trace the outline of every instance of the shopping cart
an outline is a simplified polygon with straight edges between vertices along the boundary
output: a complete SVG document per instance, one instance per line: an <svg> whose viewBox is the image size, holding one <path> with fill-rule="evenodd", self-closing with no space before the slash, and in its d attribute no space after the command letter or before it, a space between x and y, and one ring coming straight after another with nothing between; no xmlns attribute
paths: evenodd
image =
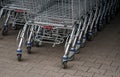
<svg viewBox="0 0 120 77"><path fill-rule="evenodd" d="M20 25L24 25L25 21L24 17L25 13L26 10L29 10L27 9L25 9L22 5L22 0L2 0L1 5L2 9L1 7L0 15L0 19L1 17L4 21L5 20L3 25L2 28L2 33L1 31L2 35L6 35L8 32L9 22L12 23L12 28L16 29L17 25L16 27L16 24Z"/></svg>
<svg viewBox="0 0 120 77"><path fill-rule="evenodd" d="M65 52L62 58L62 62L63 68L67 68L67 63L68 61L73 59L75 54L78 53L79 53L79 48L84 46L85 43L87 38L91 40L93 38L93 34L95 34L98 30L100 26L101 25L98 25L100 20L103 19L103 18L109 14L107 13L112 11L110 10L113 6L117 6L113 3L112 5L112 0L29 0L22 0L23 7L30 10L26 11L27 13L25 16L26 22L24 26L20 31L17 38L18 43L18 47L16 51L17 53L18 62L22 60L22 46L25 42L27 50L28 53L31 53L31 48L34 46L39 46L43 44L43 43L47 43L52 44L53 47L58 44L64 43L64 50Z"/></svg>
<svg viewBox="0 0 120 77"><path fill-rule="evenodd" d="M80 43L83 38L83 34L86 28L86 24L88 21L89 16L87 15L92 8L93 7L92 2L93 1L87 0L53 0L37 0L35 1L31 1L31 4L27 3L31 7L25 6L27 5L23 3L25 7L30 9L29 14L30 14L28 18L29 18L27 23L25 24L23 28L18 35L19 42L17 52L18 60L21 60L22 52L21 47L23 40L23 39L25 36L26 33L27 35L27 49L28 53L31 53L31 49L33 44L41 45L43 43L51 43L54 47L56 44L60 44L65 42L65 47L64 45L65 51L65 53L62 59L62 63L65 69L67 61L72 58L77 51L76 50L76 45ZM41 5L42 6L38 6L38 4L43 4ZM43 1L46 1L45 4L42 3L44 3ZM77 48L78 50L78 45ZM22 0L24 1L26 0Z"/></svg>

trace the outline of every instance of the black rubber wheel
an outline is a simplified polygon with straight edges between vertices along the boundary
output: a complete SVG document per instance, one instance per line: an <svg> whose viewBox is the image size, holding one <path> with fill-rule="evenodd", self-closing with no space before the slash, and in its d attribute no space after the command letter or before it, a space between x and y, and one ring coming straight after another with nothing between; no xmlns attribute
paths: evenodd
<svg viewBox="0 0 120 77"><path fill-rule="evenodd" d="M27 53L30 54L31 54L31 47L27 47Z"/></svg>
<svg viewBox="0 0 120 77"><path fill-rule="evenodd" d="M17 57L18 61L22 61L22 54L17 54Z"/></svg>
<svg viewBox="0 0 120 77"><path fill-rule="evenodd" d="M80 50L78 50L82 47L81 46L80 44L78 48L77 46L76 49L75 54L79 54L80 52Z"/></svg>
<svg viewBox="0 0 120 77"><path fill-rule="evenodd" d="M40 47L39 42L36 42L34 43L35 47Z"/></svg>
<svg viewBox="0 0 120 77"><path fill-rule="evenodd" d="M62 66L63 69L67 69L67 61L64 61L62 64L63 68Z"/></svg>
<svg viewBox="0 0 120 77"><path fill-rule="evenodd" d="M98 32L94 32L93 34L93 38L94 37L98 35Z"/></svg>
<svg viewBox="0 0 120 77"><path fill-rule="evenodd" d="M19 27L15 26L11 28L14 30L17 30L18 28Z"/></svg>
<svg viewBox="0 0 120 77"><path fill-rule="evenodd" d="M94 35L88 35L87 38L88 41L93 41L94 37Z"/></svg>
<svg viewBox="0 0 120 77"><path fill-rule="evenodd" d="M81 48L84 48L85 47L85 43L82 43L81 46Z"/></svg>
<svg viewBox="0 0 120 77"><path fill-rule="evenodd" d="M103 29L103 25L100 25L97 27L98 31L102 31Z"/></svg>

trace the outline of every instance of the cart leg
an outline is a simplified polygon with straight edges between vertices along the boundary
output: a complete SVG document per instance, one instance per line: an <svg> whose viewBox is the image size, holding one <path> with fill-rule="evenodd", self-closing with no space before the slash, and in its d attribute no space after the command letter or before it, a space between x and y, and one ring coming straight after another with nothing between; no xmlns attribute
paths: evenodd
<svg viewBox="0 0 120 77"><path fill-rule="evenodd" d="M32 43L31 38L32 40L33 31L34 25L33 25L30 30L30 32L27 43L27 53L30 54L31 53Z"/></svg>
<svg viewBox="0 0 120 77"><path fill-rule="evenodd" d="M86 38L86 34L83 34L82 39L81 48L84 48L85 46Z"/></svg>
<svg viewBox="0 0 120 77"><path fill-rule="evenodd" d="M22 56L22 52L21 48L25 34L25 33L27 29L27 22L24 26L22 31L19 37L20 39L17 50L16 49L18 60L19 61L21 61Z"/></svg>
<svg viewBox="0 0 120 77"><path fill-rule="evenodd" d="M0 11L0 18L1 18L3 14L4 9L3 7Z"/></svg>
<svg viewBox="0 0 120 77"><path fill-rule="evenodd" d="M74 38L75 30L76 32L75 25L74 28L73 28L68 42L66 46L65 45L66 49L65 47L65 52L62 58L62 63L63 69L66 69L67 68L68 56L68 55L70 51L69 50L72 44L72 42Z"/></svg>
<svg viewBox="0 0 120 77"><path fill-rule="evenodd" d="M11 11L8 11L7 17L4 24L2 28L2 35L6 35L8 31L8 23L10 16Z"/></svg>
<svg viewBox="0 0 120 77"><path fill-rule="evenodd" d="M97 7L96 10L96 12L95 13L91 24L89 28L87 37L88 41L92 41L94 37L93 34L93 28L96 20L98 16L99 11Z"/></svg>
<svg viewBox="0 0 120 77"><path fill-rule="evenodd" d="M79 24L76 24L76 30L74 35L75 37L74 37L74 40L73 39L72 45L69 51L69 54L68 55L69 60L73 60L74 59L74 56L77 51L76 49L76 43L77 43L79 36L82 30L83 31L83 29L81 30L81 27L82 27L82 22L80 21ZM81 30L81 31L80 31Z"/></svg>
<svg viewBox="0 0 120 77"><path fill-rule="evenodd" d="M88 19L88 24L87 22L85 30L82 36L83 40L82 38L82 42L81 47L84 47L85 45L85 43L87 39L87 33L91 23L92 23L92 19L94 15L92 10L90 13L90 17Z"/></svg>
<svg viewBox="0 0 120 77"><path fill-rule="evenodd" d="M15 15L12 25L12 29L16 30L17 29L16 25L16 21L18 14L19 13L14 13Z"/></svg>
<svg viewBox="0 0 120 77"><path fill-rule="evenodd" d="M76 50L75 54L78 54L80 51L77 50L81 47L81 41L79 39L76 44L75 49Z"/></svg>

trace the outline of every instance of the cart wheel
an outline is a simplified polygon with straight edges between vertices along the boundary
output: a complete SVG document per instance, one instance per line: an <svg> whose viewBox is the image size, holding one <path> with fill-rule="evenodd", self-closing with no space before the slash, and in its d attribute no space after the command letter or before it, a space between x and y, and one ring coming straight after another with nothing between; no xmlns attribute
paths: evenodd
<svg viewBox="0 0 120 77"><path fill-rule="evenodd" d="M30 54L31 54L31 47L27 47L27 53Z"/></svg>
<svg viewBox="0 0 120 77"><path fill-rule="evenodd" d="M7 34L8 30L7 27L3 27L2 30L2 32L1 32L3 36Z"/></svg>
<svg viewBox="0 0 120 77"><path fill-rule="evenodd" d="M67 61L64 61L62 64L63 67L61 68L66 69L67 67Z"/></svg>
<svg viewBox="0 0 120 77"><path fill-rule="evenodd" d="M35 42L34 45L35 43L35 47L40 47L39 42Z"/></svg>
<svg viewBox="0 0 120 77"><path fill-rule="evenodd" d="M94 32L93 35L93 39L96 35L97 37L98 32Z"/></svg>
<svg viewBox="0 0 120 77"><path fill-rule="evenodd" d="M101 26L98 26L98 31L102 31L103 29L103 25L99 25Z"/></svg>
<svg viewBox="0 0 120 77"><path fill-rule="evenodd" d="M22 60L21 57L22 59L22 54L17 54L17 58L19 62L20 61Z"/></svg>
<svg viewBox="0 0 120 77"><path fill-rule="evenodd" d="M83 48L85 47L85 43L82 43L80 47Z"/></svg>
<svg viewBox="0 0 120 77"><path fill-rule="evenodd" d="M13 26L12 28L13 30L17 30L19 28L17 26Z"/></svg>
<svg viewBox="0 0 120 77"><path fill-rule="evenodd" d="M93 35L88 35L87 39L89 40L87 41L91 41L95 38L94 37Z"/></svg>

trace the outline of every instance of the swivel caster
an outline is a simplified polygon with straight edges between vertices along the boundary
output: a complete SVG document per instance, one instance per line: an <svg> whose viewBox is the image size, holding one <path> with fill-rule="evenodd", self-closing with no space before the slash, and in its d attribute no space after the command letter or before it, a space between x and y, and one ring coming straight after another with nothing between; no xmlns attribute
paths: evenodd
<svg viewBox="0 0 120 77"><path fill-rule="evenodd" d="M81 46L79 47L84 48L85 47L85 43L81 43Z"/></svg>
<svg viewBox="0 0 120 77"><path fill-rule="evenodd" d="M67 68L67 61L63 61L65 62L62 62L62 68L65 69Z"/></svg>
<svg viewBox="0 0 120 77"><path fill-rule="evenodd" d="M88 35L87 37L88 41L92 41L94 38L94 36L92 35Z"/></svg>
<svg viewBox="0 0 120 77"><path fill-rule="evenodd" d="M34 42L34 46L36 47L40 47L39 42Z"/></svg>
<svg viewBox="0 0 120 77"><path fill-rule="evenodd" d="M13 26L12 28L13 30L17 30L19 28L17 26Z"/></svg>
<svg viewBox="0 0 120 77"><path fill-rule="evenodd" d="M31 47L27 47L27 53L30 54L31 54Z"/></svg>
<svg viewBox="0 0 120 77"><path fill-rule="evenodd" d="M99 30L97 31L102 31L103 29L103 25L99 25L97 29Z"/></svg>
<svg viewBox="0 0 120 77"><path fill-rule="evenodd" d="M18 61L22 61L22 54L17 54L17 57Z"/></svg>

